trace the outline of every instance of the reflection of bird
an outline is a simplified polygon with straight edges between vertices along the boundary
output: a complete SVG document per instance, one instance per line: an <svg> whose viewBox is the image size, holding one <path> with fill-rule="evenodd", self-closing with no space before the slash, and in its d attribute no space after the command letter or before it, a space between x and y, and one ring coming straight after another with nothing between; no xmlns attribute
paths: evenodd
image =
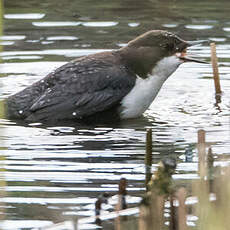
<svg viewBox="0 0 230 230"><path fill-rule="evenodd" d="M200 61L186 57L186 48L191 45L190 42L185 41L173 34L165 31L154 30L146 33L129 42L127 46L115 51L105 52L95 54L82 57L72 61L62 66L42 79L18 93L9 97L6 101L7 113L9 118L18 119L24 119L28 121L39 121L43 122L67 119L82 120L108 120L134 118L140 116L149 106L156 96L165 80L185 61Z"/></svg>

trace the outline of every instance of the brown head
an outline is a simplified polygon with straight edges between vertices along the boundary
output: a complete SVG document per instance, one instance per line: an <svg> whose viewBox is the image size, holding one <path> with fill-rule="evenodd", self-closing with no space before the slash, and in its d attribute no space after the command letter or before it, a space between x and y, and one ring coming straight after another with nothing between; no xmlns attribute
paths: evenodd
<svg viewBox="0 0 230 230"><path fill-rule="evenodd" d="M184 40L180 38L174 34L166 31L160 30L152 30L145 33L130 41L127 46L120 49L119 51L121 55L124 59L129 67L137 74L142 78L146 78L150 74L151 74L155 66L162 60L167 57L172 57L170 56L176 57L175 62L172 67L168 66L168 68L172 68L173 73L177 67L181 64L186 61L194 61L199 62L198 60L192 59L186 59L186 48L192 45L191 43Z"/></svg>

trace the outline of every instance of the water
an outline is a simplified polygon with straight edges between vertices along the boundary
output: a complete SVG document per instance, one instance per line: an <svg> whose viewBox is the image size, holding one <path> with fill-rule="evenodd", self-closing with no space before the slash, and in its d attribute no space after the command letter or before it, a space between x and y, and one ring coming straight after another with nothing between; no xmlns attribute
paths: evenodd
<svg viewBox="0 0 230 230"><path fill-rule="evenodd" d="M178 164L174 179L182 182L197 178L197 158L195 146L197 139L197 129L207 130L207 140L212 146L217 166L229 164L230 144L230 104L229 100L230 90L230 26L228 1L186 1L182 2L168 1L101 1L96 3L91 1L41 1L30 0L20 1L7 0L5 4L5 32L1 42L5 50L1 53L0 76L0 98L3 99L43 77L55 68L77 57L92 53L119 48L136 36L150 29L164 29L174 32L188 40L201 39L208 39L217 43L217 51L220 64L226 64L219 68L223 93L220 103L216 103L211 66L192 63L183 64L165 84L157 98L142 118L111 125L89 126L79 126L62 124L55 127L46 127L40 124L25 125L6 120L1 120L0 134L3 141L1 152L4 157L2 163L5 171L3 176L7 183L5 197L0 200L4 201L5 219L0 228L6 229L33 229L75 217L88 217L94 214L94 203L99 195L105 192L115 195L118 188L118 182L121 177L128 179L129 206L136 206L144 192L144 176L145 129L151 127L153 131L153 145L154 157L153 172L157 167L157 161L170 155L177 159ZM191 48L189 52L197 54L206 61L210 61L210 50L208 44ZM104 209L105 214L112 210L117 199L114 195ZM185 162L185 151L189 146L194 154L191 162ZM196 218L191 217L191 222L195 222Z"/></svg>

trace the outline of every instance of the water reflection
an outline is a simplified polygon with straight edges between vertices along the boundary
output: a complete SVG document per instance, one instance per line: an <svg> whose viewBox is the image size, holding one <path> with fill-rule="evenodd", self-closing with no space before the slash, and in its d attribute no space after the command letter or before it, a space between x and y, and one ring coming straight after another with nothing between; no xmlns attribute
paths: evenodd
<svg viewBox="0 0 230 230"><path fill-rule="evenodd" d="M4 14L4 18L7 19L17 19L15 20L21 19L25 20L26 19L42 19L45 15L46 14L38 13L19 13L17 14Z"/></svg>
<svg viewBox="0 0 230 230"><path fill-rule="evenodd" d="M220 101L215 102L215 97L211 66L188 63L181 66L167 82L154 102L142 118L110 125L56 124L51 126L39 124L28 124L5 120L1 120L0 132L5 148L0 152L5 156L4 160L7 196L1 200L5 201L6 220L0 228L7 229L39 227L46 226L50 223L67 219L73 216L88 216L94 214L94 203L98 196L104 192L109 192L112 196L107 210L112 210L116 200L119 179L124 176L128 181L128 206L137 205L144 188L144 174L145 128L153 128L153 171L157 168L157 163L162 157L173 156L178 159L178 166L174 177L178 182L197 178L196 133L199 128L207 130L207 141L212 143L214 153L219 165L229 164L230 134L230 105L228 96L230 91L230 56L228 10L227 5L228 1L177 2L173 1L119 1L109 2L101 1L96 4L89 1L70 1L60 2L47 0L40 2L33 0L19 1L7 0L5 4L5 35L1 38L5 50L0 54L2 61L0 70L1 100L39 79L54 69L72 59L84 55L114 49L124 45L135 36L153 28L170 30L189 40L208 39L217 43L217 53L221 66L219 70L223 94ZM210 50L208 44L192 47L189 52L198 54L206 60L210 61ZM193 154L193 158L187 163L185 153L188 147ZM107 229L113 228L108 224Z"/></svg>

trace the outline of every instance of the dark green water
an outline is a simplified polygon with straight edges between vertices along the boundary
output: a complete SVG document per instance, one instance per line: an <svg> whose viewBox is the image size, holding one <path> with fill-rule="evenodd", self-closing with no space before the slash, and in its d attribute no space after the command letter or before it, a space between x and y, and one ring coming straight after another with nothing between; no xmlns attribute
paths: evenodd
<svg viewBox="0 0 230 230"><path fill-rule="evenodd" d="M188 63L181 66L165 84L157 98L142 118L112 126L91 127L57 126L59 127L24 126L8 120L1 120L0 135L4 142L1 147L6 147L1 152L5 158L3 165L5 170L4 177L7 183L6 197L2 198L5 210L5 221L0 224L0 229L30 229L44 226L77 216L84 217L94 215L94 202L99 195L106 191L115 194L118 188L117 183L122 176L128 178L129 206L136 206L144 192L144 171L145 128L149 127L153 128L154 160L153 171L155 171L159 160L167 156L174 156L179 163L174 178L179 181L197 178L197 161L195 145L197 138L197 130L201 128L207 130L207 141L212 143L216 164L223 165L229 164L230 144L230 104L229 100L230 90L230 67L220 67L221 85L224 93L219 104L215 104L215 97L211 66L192 63ZM230 65L230 36L229 1L138 1L134 0L108 1L73 0L59 1L40 1L28 0L20 1L6 0L5 5L4 25L5 31L2 40L4 50L1 54L2 62L0 66L0 98L3 99L43 77L55 68L76 57L108 49L117 49L136 36L151 29L162 29L171 31L188 40L207 39L217 42L217 51L220 64ZM205 61L210 61L210 53L209 44L192 48L189 52L199 54ZM193 147L194 157L192 163L185 162L185 149L189 146ZM112 197L108 204L104 208L104 213L113 210L116 197ZM81 229L96 228L95 224L88 227L81 225ZM195 225L195 218L190 218L189 225Z"/></svg>

